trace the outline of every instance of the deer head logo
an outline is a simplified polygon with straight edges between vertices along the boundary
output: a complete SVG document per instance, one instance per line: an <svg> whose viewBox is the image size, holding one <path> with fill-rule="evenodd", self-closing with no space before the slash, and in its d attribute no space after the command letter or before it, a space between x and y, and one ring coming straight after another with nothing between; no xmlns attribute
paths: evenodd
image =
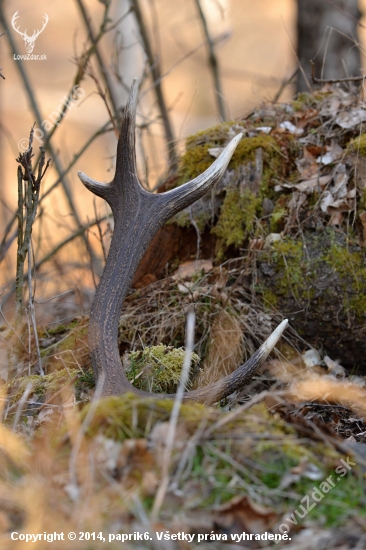
<svg viewBox="0 0 366 550"><path fill-rule="evenodd" d="M43 31L47 24L49 19L48 15L45 12L44 17L43 27L39 30L34 30L33 34L30 36L27 35L27 29L22 33L16 26L16 22L19 16L17 10L16 13L13 15L11 23L15 31L19 33L25 42L25 46L27 53L32 53L34 48L35 42L39 35Z"/></svg>

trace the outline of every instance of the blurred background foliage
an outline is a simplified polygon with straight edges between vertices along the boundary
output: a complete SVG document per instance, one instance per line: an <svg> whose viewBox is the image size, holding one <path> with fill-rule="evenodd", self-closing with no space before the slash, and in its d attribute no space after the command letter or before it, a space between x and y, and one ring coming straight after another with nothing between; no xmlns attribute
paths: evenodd
<svg viewBox="0 0 366 550"><path fill-rule="evenodd" d="M51 121L75 84L81 90L79 99L65 111L49 142L35 139L34 148L37 155L39 145L44 145L52 164L42 183L39 208L33 236L35 265L39 265L37 293L39 300L73 288L76 294L70 301L70 311L52 305L49 309L60 318L81 308L87 310L96 284L101 273L113 223L105 203L92 197L76 178L79 169L100 181L108 181L113 177L116 145L120 116L132 78L136 76L142 80L138 113L137 148L139 173L142 184L152 190L174 170L176 157L183 151L185 137L224 119L231 120L243 116L261 102L283 101L309 86L302 75L309 75L309 55L316 60L319 76L329 77L359 74L364 64L365 27L362 16L365 0L285 0L253 2L249 0L199 0L170 2L166 0L114 1L70 0L62 5L41 0L32 5L24 0L13 2L0 0L1 32L7 31L0 39L0 66L6 79L0 81L0 284L4 311L12 311L12 284L15 272L16 226L14 218L17 203L16 158L28 138L31 126L40 127L40 121ZM15 27L30 34L35 29L40 29L46 12L49 21L35 43L34 54L47 56L44 60L17 60L15 54L25 55L24 41L11 24L16 9L19 13ZM102 243L98 227L93 224L98 217L104 219ZM59 245L69 241L68 245L56 252ZM216 81L213 67L216 63Z"/></svg>

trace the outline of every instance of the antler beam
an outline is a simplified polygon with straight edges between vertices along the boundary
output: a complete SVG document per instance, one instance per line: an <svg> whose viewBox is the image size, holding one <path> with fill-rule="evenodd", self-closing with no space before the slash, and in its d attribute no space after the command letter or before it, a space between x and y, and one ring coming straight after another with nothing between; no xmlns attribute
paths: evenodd
<svg viewBox="0 0 366 550"><path fill-rule="evenodd" d="M193 180L166 193L153 194L143 189L137 178L135 155L135 122L138 92L138 82L136 78L132 85L129 98L125 108L120 137L117 149L116 172L113 180L107 184L100 183L79 172L79 177L86 188L96 195L105 199L112 209L115 225L108 257L91 309L88 339L93 367L96 379L102 380L102 395L117 395L130 391L140 395L148 396L152 394L136 389L127 378L121 363L118 346L118 325L122 304L139 263L150 242L161 226L174 215L200 198L220 180L243 134L238 134L227 146L214 163L202 174ZM247 383L267 357L276 344L287 324L287 320L282 322L269 338L249 360L230 375L213 384L185 394L185 398L211 404L220 400ZM158 394L160 398L175 396Z"/></svg>

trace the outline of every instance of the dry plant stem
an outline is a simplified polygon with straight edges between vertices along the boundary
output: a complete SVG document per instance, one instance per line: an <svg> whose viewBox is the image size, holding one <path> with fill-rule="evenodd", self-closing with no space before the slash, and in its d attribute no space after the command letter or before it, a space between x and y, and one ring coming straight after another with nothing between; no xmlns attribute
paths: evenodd
<svg viewBox="0 0 366 550"><path fill-rule="evenodd" d="M348 77L336 79L330 79L316 78L315 75L315 64L312 60L310 61L311 67L311 74L312 82L314 83L327 84L327 83L332 84L336 83L357 82L361 82L365 81L366 76L365 75L352 77Z"/></svg>
<svg viewBox="0 0 366 550"><path fill-rule="evenodd" d="M151 515L151 521L154 522L156 521L167 491L169 483L169 469L171 456L174 444L176 429L180 410L184 395L185 389L187 384L190 368L192 354L194 346L195 313L191 311L187 315L186 334L186 349L183 367L179 384L175 397L170 419L165 449L163 457L162 472L162 478L155 498Z"/></svg>
<svg viewBox="0 0 366 550"><path fill-rule="evenodd" d="M226 121L226 112L225 105L223 100L223 96L220 76L219 71L219 67L218 60L215 53L215 48L213 39L211 38L207 23L207 21L202 8L200 0L195 0L200 19L201 19L202 25L206 40L209 54L209 62L211 69L214 83L215 91L215 97L219 114L222 121Z"/></svg>
<svg viewBox="0 0 366 550"><path fill-rule="evenodd" d="M50 159L46 164L45 159L45 151L41 147L41 157L38 166L38 173L36 177L32 165L33 149L32 151L33 133L32 127L29 140L29 149L24 153L20 154L17 160L19 164L18 169L18 239L15 295L16 299L15 312L16 310L15 323L17 331L22 323L23 303L24 263L30 246L33 225L37 211L41 183L50 163ZM26 218L24 221L24 204L26 207ZM23 190L23 181L26 182Z"/></svg>
<svg viewBox="0 0 366 550"><path fill-rule="evenodd" d="M103 217L93 221L85 225L80 229L68 237L43 257L42 259L35 263L35 270L37 271L40 267L46 263L58 253L65 246L71 242L75 239L82 236L88 229L94 226L99 224L104 221L108 220L113 214L110 214ZM8 292L5 296L2 301L2 306L6 303L13 293L16 288L15 284L12 284ZM23 276L23 280L25 280L25 276Z"/></svg>
<svg viewBox="0 0 366 550"><path fill-rule="evenodd" d="M15 326L19 327L21 323L23 311L23 292L24 270L24 259L21 254L23 242L23 227L24 223L23 216L23 175L21 166L18 166L17 172L18 186L18 209L17 214L18 222L17 237L18 235L17 244L17 256L16 267L15 290Z"/></svg>
<svg viewBox="0 0 366 550"><path fill-rule="evenodd" d="M289 78L283 80L280 87L272 100L272 103L277 103L283 92L287 86L289 86L297 75L299 71L299 67L296 67L296 68Z"/></svg>
<svg viewBox="0 0 366 550"><path fill-rule="evenodd" d="M139 0L131 0L131 2L139 28L144 48L150 68L156 95L163 123L169 159L170 168L174 170L177 165L177 156L173 131L171 125L168 110L165 101L161 85L161 74L158 61L153 53L145 23L144 22Z"/></svg>
<svg viewBox="0 0 366 550"><path fill-rule="evenodd" d="M39 359L39 372L43 375L35 321L34 306L32 311L31 255L30 254L32 229L37 212L41 182L50 164L50 159L46 164L45 157L45 151L41 147L41 155L38 167L38 172L36 176L32 165L33 149L32 151L33 135L34 130L32 127L29 139L29 148L25 153L21 153L17 159L19 164L17 173L18 179L18 241L16 270L15 293L15 330L16 334L20 333L19 339L21 340L23 312L24 263L28 253L28 277L29 295L30 315L35 337L37 352ZM9 359L10 368L14 368L18 361L20 347L16 345L12 349ZM24 205L26 208L26 215L24 220Z"/></svg>
<svg viewBox="0 0 366 550"><path fill-rule="evenodd" d="M39 344L37 328L34 304L34 295L32 281L32 241L30 238L30 242L28 248L28 282L29 302L28 309L31 322L33 330L35 345L37 354L38 362L38 371L41 376L44 376L44 371L42 366L42 362L40 349Z"/></svg>
<svg viewBox="0 0 366 550"><path fill-rule="evenodd" d="M152 394L134 388L127 378L121 364L118 346L118 326L122 304L139 263L150 242L159 229L173 216L200 198L218 182L224 173L243 134L236 136L227 146L215 162L202 174L188 183L162 194L153 194L142 188L137 177L135 155L135 121L138 92L138 82L135 78L125 110L117 149L116 172L113 180L107 184L100 183L79 172L80 179L87 188L96 195L106 200L112 210L115 226L108 257L101 280L96 292L91 311L89 330L89 345L94 372L97 380L104 376L102 395L117 395L130 391L143 396L151 396ZM250 379L272 350L287 324L287 320L283 322L251 358L235 372L219 381L206 387L185 393L184 398L211 404L217 402L243 386ZM175 396L158 394L160 398L171 398Z"/></svg>

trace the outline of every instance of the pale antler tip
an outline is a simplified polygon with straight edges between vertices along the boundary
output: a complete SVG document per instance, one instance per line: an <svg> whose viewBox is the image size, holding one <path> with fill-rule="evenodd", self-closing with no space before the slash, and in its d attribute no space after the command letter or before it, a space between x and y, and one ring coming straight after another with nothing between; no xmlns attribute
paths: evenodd
<svg viewBox="0 0 366 550"><path fill-rule="evenodd" d="M280 324L263 344L264 351L268 354L272 351L288 324L288 319L284 319Z"/></svg>
<svg viewBox="0 0 366 550"><path fill-rule="evenodd" d="M84 185L85 185L89 182L90 178L84 173L82 171L78 171L77 173L79 178Z"/></svg>
<svg viewBox="0 0 366 550"><path fill-rule="evenodd" d="M104 184L95 180L91 178L81 171L78 171L78 176L81 181L86 188L93 192L106 190L110 184Z"/></svg>

